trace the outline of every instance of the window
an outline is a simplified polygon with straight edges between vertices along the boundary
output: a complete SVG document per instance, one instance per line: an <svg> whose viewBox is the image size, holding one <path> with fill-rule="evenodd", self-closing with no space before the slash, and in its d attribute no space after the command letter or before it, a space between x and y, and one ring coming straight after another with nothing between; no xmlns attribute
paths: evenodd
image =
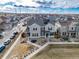
<svg viewBox="0 0 79 59"><path fill-rule="evenodd" d="M73 31L73 26L72 29Z"/></svg>
<svg viewBox="0 0 79 59"><path fill-rule="evenodd" d="M66 35L66 32L63 32L62 35Z"/></svg>
<svg viewBox="0 0 79 59"><path fill-rule="evenodd" d="M38 32L37 35L38 37Z"/></svg>
<svg viewBox="0 0 79 59"><path fill-rule="evenodd" d="M70 34L73 35L73 33Z"/></svg>
<svg viewBox="0 0 79 59"><path fill-rule="evenodd" d="M48 30L52 30L52 27L48 27Z"/></svg>
<svg viewBox="0 0 79 59"><path fill-rule="evenodd" d="M29 32L30 28L28 26L26 30L28 30Z"/></svg>
<svg viewBox="0 0 79 59"><path fill-rule="evenodd" d="M45 30L45 27L42 27L41 30Z"/></svg>
<svg viewBox="0 0 79 59"><path fill-rule="evenodd" d="M32 36L34 36L34 33L32 33Z"/></svg>
<svg viewBox="0 0 79 59"><path fill-rule="evenodd" d="M38 36L38 33L32 33L32 36Z"/></svg>
<svg viewBox="0 0 79 59"><path fill-rule="evenodd" d="M30 33L27 33L28 36L30 36Z"/></svg>
<svg viewBox="0 0 79 59"><path fill-rule="evenodd" d="M53 31L51 34L50 32L50 36L54 35Z"/></svg>
<svg viewBox="0 0 79 59"><path fill-rule="evenodd" d="M33 28L33 30L37 30L37 28Z"/></svg>
<svg viewBox="0 0 79 59"><path fill-rule="evenodd" d="M76 33L71 33L71 35L76 35Z"/></svg>

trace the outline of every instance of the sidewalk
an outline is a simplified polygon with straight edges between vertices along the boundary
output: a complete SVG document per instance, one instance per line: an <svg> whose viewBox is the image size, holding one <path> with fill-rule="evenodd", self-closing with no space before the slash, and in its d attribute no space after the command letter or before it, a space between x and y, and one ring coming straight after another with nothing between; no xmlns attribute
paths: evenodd
<svg viewBox="0 0 79 59"><path fill-rule="evenodd" d="M29 41L26 42L39 48L42 46L36 44Z"/></svg>
<svg viewBox="0 0 79 59"><path fill-rule="evenodd" d="M47 46L51 44L57 44L55 45L60 44L67 44L72 45L70 44L74 45L75 44L79 44L79 42L48 42L42 46L38 49L33 52L29 55L24 58L25 59L30 59L31 58L39 52L41 51ZM37 44L36 43L36 45L37 45Z"/></svg>
<svg viewBox="0 0 79 59"><path fill-rule="evenodd" d="M38 49L34 50L34 52L33 52L24 58L25 59L29 59L35 55L39 52L43 50L47 45L48 47L48 43L45 44Z"/></svg>

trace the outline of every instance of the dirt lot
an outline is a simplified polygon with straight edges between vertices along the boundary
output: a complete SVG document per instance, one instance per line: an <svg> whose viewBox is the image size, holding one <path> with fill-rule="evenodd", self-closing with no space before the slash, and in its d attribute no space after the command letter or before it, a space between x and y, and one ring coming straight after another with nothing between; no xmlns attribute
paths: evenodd
<svg viewBox="0 0 79 59"><path fill-rule="evenodd" d="M24 44L18 44L13 50L11 54L10 55L9 59L12 59L17 57L19 59L21 58L22 59L22 56L26 54L28 50L28 45Z"/></svg>
<svg viewBox="0 0 79 59"><path fill-rule="evenodd" d="M51 46L49 46L42 51L32 58L33 59L79 59L79 48L66 48L68 47L64 48L65 47L61 48L56 48L55 46L55 48Z"/></svg>

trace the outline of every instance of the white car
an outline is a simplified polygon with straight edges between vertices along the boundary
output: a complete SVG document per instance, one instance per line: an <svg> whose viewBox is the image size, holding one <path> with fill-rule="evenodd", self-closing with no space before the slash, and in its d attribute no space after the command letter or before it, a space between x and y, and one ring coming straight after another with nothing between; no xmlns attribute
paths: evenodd
<svg viewBox="0 0 79 59"><path fill-rule="evenodd" d="M8 45L11 41L10 39L6 39L8 40L4 41L4 45Z"/></svg>

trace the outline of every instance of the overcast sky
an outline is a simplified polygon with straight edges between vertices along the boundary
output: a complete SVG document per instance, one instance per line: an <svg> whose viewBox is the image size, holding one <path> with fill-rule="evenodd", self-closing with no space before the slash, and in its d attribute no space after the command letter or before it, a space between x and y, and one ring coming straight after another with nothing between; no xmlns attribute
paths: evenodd
<svg viewBox="0 0 79 59"><path fill-rule="evenodd" d="M38 7L37 3L33 2L34 1L47 1L47 2L51 1L55 3L56 4L52 6L66 7L69 7L74 6L75 7L79 7L79 0L0 0L0 4L3 3L11 2L15 2L16 4L29 5L37 5Z"/></svg>
<svg viewBox="0 0 79 59"><path fill-rule="evenodd" d="M4 9L7 9L8 6L10 10L10 8L13 9L14 7L15 6L8 4L10 5L6 5L2 6L1 4L4 4L8 2L13 2L17 5L30 6L36 6L37 7L41 5L35 2L36 1L42 1L40 2L44 1L48 1L46 2L52 1L53 4L49 7L56 8L77 8L78 7L79 9L79 0L0 0L0 11L2 9L6 10Z"/></svg>

